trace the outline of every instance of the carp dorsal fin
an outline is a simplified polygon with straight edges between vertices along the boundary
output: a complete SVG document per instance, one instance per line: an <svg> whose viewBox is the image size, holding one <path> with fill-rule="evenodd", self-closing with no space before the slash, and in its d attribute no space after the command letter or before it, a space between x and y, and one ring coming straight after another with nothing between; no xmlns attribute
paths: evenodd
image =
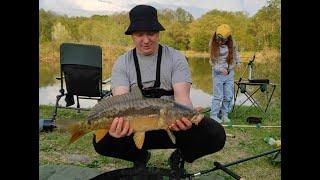
<svg viewBox="0 0 320 180"><path fill-rule="evenodd" d="M145 132L136 132L133 137L133 139L137 148L140 149L141 149L144 143L145 136Z"/></svg>
<svg viewBox="0 0 320 180"><path fill-rule="evenodd" d="M115 105L116 104L123 103L123 102L135 100L144 98L141 91L138 86L135 86L131 88L131 92L125 94L109 97L103 99L97 104L93 107L92 112L89 116L88 118L94 117L97 113L101 113L102 112L108 108Z"/></svg>

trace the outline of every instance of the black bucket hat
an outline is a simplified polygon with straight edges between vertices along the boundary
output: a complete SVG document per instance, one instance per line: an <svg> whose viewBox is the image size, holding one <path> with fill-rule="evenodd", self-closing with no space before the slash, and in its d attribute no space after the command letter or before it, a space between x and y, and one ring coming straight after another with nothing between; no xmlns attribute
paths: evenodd
<svg viewBox="0 0 320 180"><path fill-rule="evenodd" d="M130 20L130 24L126 32L124 33L127 35L131 35L133 32L138 31L162 31L166 29L159 23L157 15L157 11L154 7L146 5L138 5L131 9L129 13Z"/></svg>

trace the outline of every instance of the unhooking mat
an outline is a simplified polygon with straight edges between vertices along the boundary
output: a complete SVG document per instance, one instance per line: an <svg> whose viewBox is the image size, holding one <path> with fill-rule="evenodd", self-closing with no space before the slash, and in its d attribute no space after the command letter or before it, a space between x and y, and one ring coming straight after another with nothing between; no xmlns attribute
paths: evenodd
<svg viewBox="0 0 320 180"><path fill-rule="evenodd" d="M93 168L82 167L69 165L44 165L39 167L39 180L88 180L102 173L104 173L103 172ZM224 180L224 178L220 176L202 176L197 178L199 180Z"/></svg>
<svg viewBox="0 0 320 180"><path fill-rule="evenodd" d="M67 165L45 165L39 167L39 180L87 180L96 176L102 173L102 172L96 169L92 168L83 167Z"/></svg>

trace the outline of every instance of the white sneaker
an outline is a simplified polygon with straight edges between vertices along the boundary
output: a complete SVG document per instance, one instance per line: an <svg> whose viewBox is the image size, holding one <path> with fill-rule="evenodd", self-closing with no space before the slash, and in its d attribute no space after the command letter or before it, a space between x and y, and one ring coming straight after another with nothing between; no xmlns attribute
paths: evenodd
<svg viewBox="0 0 320 180"><path fill-rule="evenodd" d="M210 118L216 121L221 124L223 121L221 119L216 116L210 116Z"/></svg>
<svg viewBox="0 0 320 180"><path fill-rule="evenodd" d="M226 123L228 123L232 121L227 117L229 116L222 116L221 120Z"/></svg>

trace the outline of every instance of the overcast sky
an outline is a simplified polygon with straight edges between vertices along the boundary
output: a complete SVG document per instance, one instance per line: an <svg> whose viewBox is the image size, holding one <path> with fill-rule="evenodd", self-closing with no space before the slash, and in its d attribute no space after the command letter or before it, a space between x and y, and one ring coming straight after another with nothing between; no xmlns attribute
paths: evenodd
<svg viewBox="0 0 320 180"><path fill-rule="evenodd" d="M135 6L139 4L144 4L151 5L158 9L168 8L173 10L180 7L191 13L195 18L197 18L209 11L213 9L223 10L228 11L243 11L248 12L250 16L254 15L260 8L266 5L267 0L130 0L132 1L124 0L39 0L39 9L51 10L57 13L61 14L65 14L69 16L90 16L94 14L103 15L109 15L115 12L128 11Z"/></svg>

